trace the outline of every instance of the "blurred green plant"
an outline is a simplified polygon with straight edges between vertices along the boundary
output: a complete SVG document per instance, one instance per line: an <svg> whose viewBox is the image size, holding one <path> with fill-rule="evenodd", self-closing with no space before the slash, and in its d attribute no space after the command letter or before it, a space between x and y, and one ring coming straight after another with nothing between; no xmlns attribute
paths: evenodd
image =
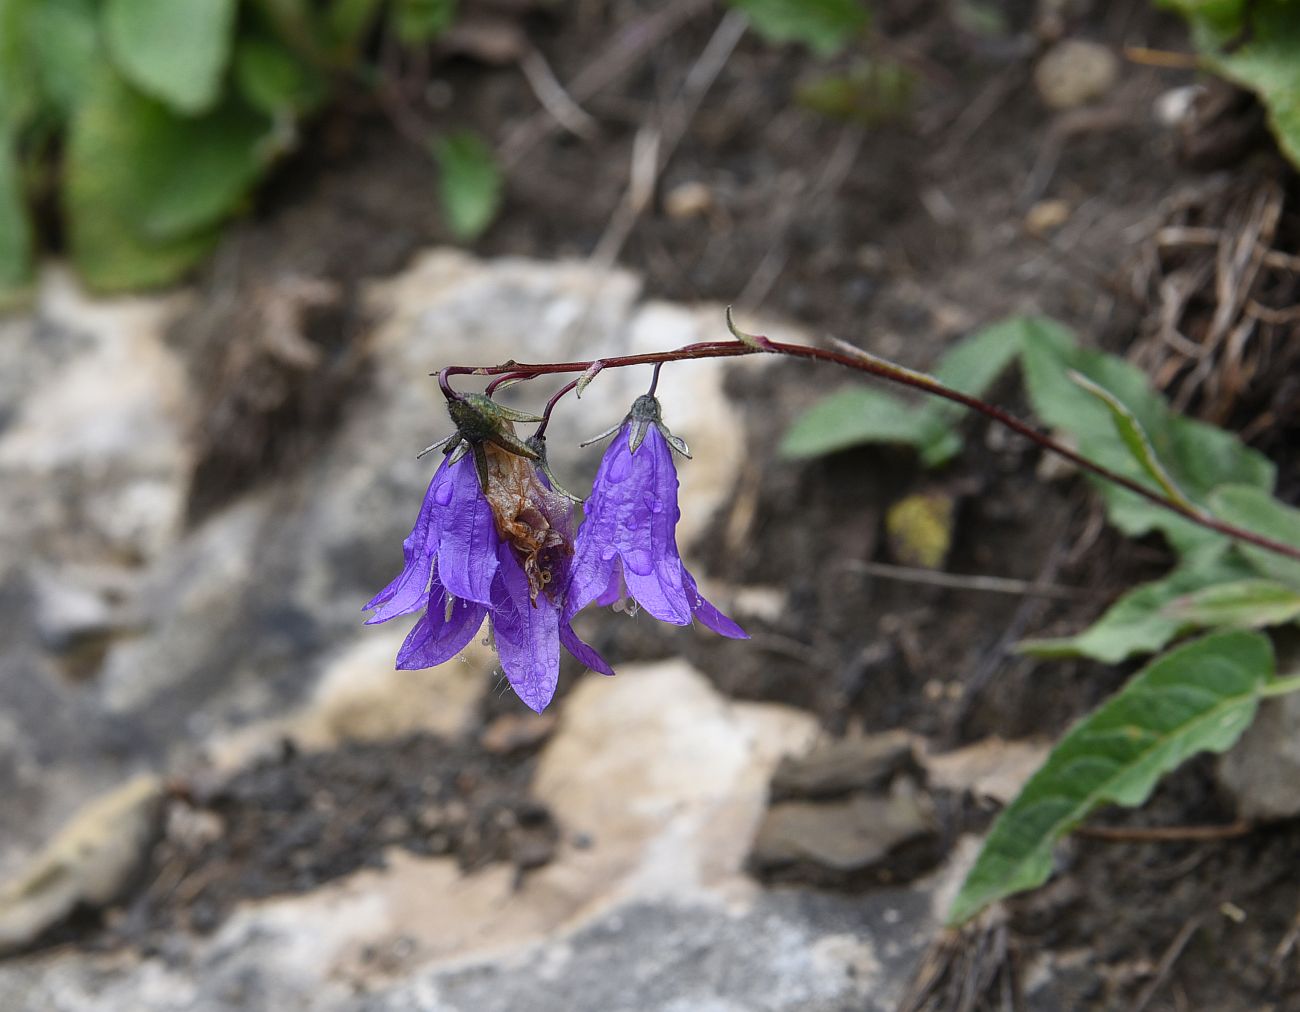
<svg viewBox="0 0 1300 1012"><path fill-rule="evenodd" d="M832 56L841 50L868 25L868 11L863 0L727 0L731 6L747 14L755 31L766 40L776 43L795 42L804 44L820 57Z"/></svg>
<svg viewBox="0 0 1300 1012"><path fill-rule="evenodd" d="M817 76L800 84L796 90L796 99L800 105L831 118L872 126L901 119L909 109L916 80L914 73L897 61L879 57L857 59L846 72Z"/></svg>
<svg viewBox="0 0 1300 1012"><path fill-rule="evenodd" d="M38 243L31 210L41 203L57 204L71 260L92 290L107 292L162 285L177 280L213 247L222 225L248 203L259 180L296 142L302 120L320 111L344 85L361 82L382 88L381 72L364 54L379 32L390 31L404 46L424 46L448 28L455 16L455 0L28 0L0 2L0 305L21 300L30 284ZM485 145L430 137L444 173L441 190L450 227L459 238L472 238L489 225L500 201L500 176Z"/></svg>
<svg viewBox="0 0 1300 1012"><path fill-rule="evenodd" d="M1179 11L1189 22L1195 44L1207 69L1257 94L1267 111L1270 125L1283 153L1300 169L1300 4L1293 0L1158 0L1160 5Z"/></svg>
<svg viewBox="0 0 1300 1012"><path fill-rule="evenodd" d="M491 150L481 137L470 131L460 131L438 139L434 145L434 153L440 167L440 192L450 228L459 239L470 239L481 233L495 216L501 200L502 180Z"/></svg>
<svg viewBox="0 0 1300 1012"><path fill-rule="evenodd" d="M1101 804L1141 805L1162 775L1198 752L1229 749L1249 725L1262 698L1300 689L1300 675L1276 679L1271 641L1257 630L1300 620L1300 562L1226 538L1112 483L1095 480L1111 523L1130 537L1159 532L1179 559L1168 575L1125 592L1091 627L1072 637L1023 641L1018 649L1041 658L1086 657L1110 664L1162 650L1187 634L1209 633L1158 656L1095 712L1084 718L1057 743L1045 764L996 821L949 915L958 924L995 900L1042 883L1051 872L1053 844ZM940 360L935 374L964 393L979 395L1015 360L1035 413L1087 457L1195 512L1205 514L1290 545L1300 545L1300 512L1272 496L1276 468L1229 433L1173 412L1140 371L1118 357L1079 347L1068 330L1049 320L1017 317L991 326L958 343ZM787 456L812 457L864 443L904 443L916 447L925 466L940 466L960 450L957 410L948 405L914 405L878 391L853 388L826 398L794 422L781 447Z"/></svg>

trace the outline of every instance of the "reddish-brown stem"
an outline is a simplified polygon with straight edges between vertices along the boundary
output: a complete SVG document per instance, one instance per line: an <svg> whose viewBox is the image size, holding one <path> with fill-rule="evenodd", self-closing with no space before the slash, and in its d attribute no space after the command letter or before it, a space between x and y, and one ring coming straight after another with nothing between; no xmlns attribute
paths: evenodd
<svg viewBox="0 0 1300 1012"><path fill-rule="evenodd" d="M534 434L538 439L543 438L552 413L559 400L578 385L580 379L575 379L568 382L556 391L548 401L543 411L542 418Z"/></svg>
<svg viewBox="0 0 1300 1012"><path fill-rule="evenodd" d="M978 412L1054 454L1099 477L1125 489L1204 528L1299 561L1300 549L1221 521L1174 502L1134 480L1086 458L1000 408L949 387L930 376L900 367L865 353L852 353L756 338L756 345L735 341L696 343L669 351L610 357L599 360L602 368L617 368L698 359L736 357L768 353L834 364L932 394ZM594 360L553 363L520 363L512 361L491 367L447 366L436 375L445 397L460 397L451 387L448 379L454 375L517 376L524 377L585 372L594 366ZM557 400L578 384L576 379L567 384L549 401L543 417L547 420Z"/></svg>
<svg viewBox="0 0 1300 1012"><path fill-rule="evenodd" d="M537 374L521 373L506 373L508 374L498 376L488 383L484 392L488 397L492 397L493 395L500 386L511 381L520 382L536 378Z"/></svg>

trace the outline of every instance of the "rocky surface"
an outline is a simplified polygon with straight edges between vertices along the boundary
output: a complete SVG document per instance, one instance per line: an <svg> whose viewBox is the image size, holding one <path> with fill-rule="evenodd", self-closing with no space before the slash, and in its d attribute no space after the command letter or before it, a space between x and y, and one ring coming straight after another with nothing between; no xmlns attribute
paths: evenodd
<svg viewBox="0 0 1300 1012"><path fill-rule="evenodd" d="M533 789L564 829L554 860L522 878L502 865L465 873L450 859L389 852L383 868L357 871L297 896L246 903L210 937L170 934L148 956L137 950L73 957L61 951L0 963L0 1004L4 1007L92 1010L279 1010L293 1008L354 1010L785 1009L892 1009L936 923L945 877L852 899L795 891L764 892L741 872L741 862L765 804L767 781L782 754L806 750L816 732L809 717L783 706L728 703L682 661L628 667L616 680L586 679L568 699L558 726L539 758Z"/></svg>

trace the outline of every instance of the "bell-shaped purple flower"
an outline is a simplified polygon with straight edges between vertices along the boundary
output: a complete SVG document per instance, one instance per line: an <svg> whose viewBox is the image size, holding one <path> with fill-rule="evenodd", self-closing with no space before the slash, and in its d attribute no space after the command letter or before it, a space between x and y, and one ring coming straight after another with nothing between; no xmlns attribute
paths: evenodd
<svg viewBox="0 0 1300 1012"><path fill-rule="evenodd" d="M660 419L658 401L648 396L639 399L603 456L576 540L566 615L570 617L591 602L607 606L629 597L656 619L678 625L689 625L693 618L726 638L748 638L747 634L701 595L694 579L682 563L675 539L675 527L679 518L678 481L671 448L685 445L665 430Z"/></svg>
<svg viewBox="0 0 1300 1012"><path fill-rule="evenodd" d="M367 623L376 623L421 610L425 611L398 651L398 669L428 668L449 660L466 647L489 616L502 667L513 689L524 703L540 713L550 701L557 686L561 644L585 664L608 675L614 673L600 655L578 639L561 613L570 579L571 512L557 506L558 496L546 502L544 522L552 545L527 544L526 562L521 562L514 538L523 521L512 521L503 538L493 506L481 485L474 453L445 458L431 481L413 530L403 544L405 566L400 574L365 606L374 613ZM534 466L519 458L518 464L527 470Z"/></svg>

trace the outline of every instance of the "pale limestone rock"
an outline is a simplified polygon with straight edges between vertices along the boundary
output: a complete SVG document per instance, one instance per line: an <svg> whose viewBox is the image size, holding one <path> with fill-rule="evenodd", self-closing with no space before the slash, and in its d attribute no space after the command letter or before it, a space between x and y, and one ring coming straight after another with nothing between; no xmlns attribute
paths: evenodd
<svg viewBox="0 0 1300 1012"><path fill-rule="evenodd" d="M72 544L79 546L76 561L85 562L86 533L94 533L100 553L156 558L177 537L191 460L186 440L191 396L182 361L163 339L167 327L185 305L185 296L91 299L82 292L68 271L53 267L42 274L35 310L22 324L15 324L17 346L4 351L26 384L10 392L12 417L0 431L0 482L7 520L0 539L31 550L44 547L70 559ZM43 361L42 341L66 343L64 353ZM73 539L70 524L82 532Z"/></svg>
<svg viewBox="0 0 1300 1012"><path fill-rule="evenodd" d="M1038 741L1008 741L993 736L951 752L926 754L922 761L932 787L956 791L969 791L977 797L990 798L1005 806L1014 799L1028 780L1045 762L1050 751L1050 743Z"/></svg>
<svg viewBox="0 0 1300 1012"><path fill-rule="evenodd" d="M1233 749L1218 759L1218 780L1235 798L1239 816L1254 820L1273 820L1293 818L1300 814L1300 695L1291 695L1263 702L1256 717Z"/></svg>
<svg viewBox="0 0 1300 1012"><path fill-rule="evenodd" d="M0 886L0 952L27 944L63 919L78 905L100 906L113 900L142 864L160 826L163 792L162 783L155 778L141 775L77 813L15 879Z"/></svg>

